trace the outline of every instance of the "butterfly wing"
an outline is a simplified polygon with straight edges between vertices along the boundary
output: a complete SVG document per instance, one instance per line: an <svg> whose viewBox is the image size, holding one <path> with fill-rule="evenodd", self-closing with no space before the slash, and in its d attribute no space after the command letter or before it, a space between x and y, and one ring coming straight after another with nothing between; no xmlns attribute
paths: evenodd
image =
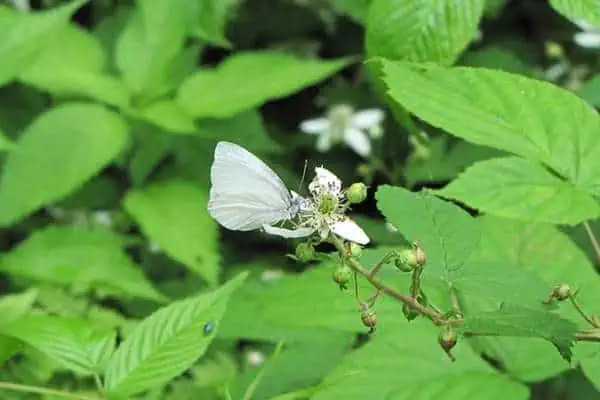
<svg viewBox="0 0 600 400"><path fill-rule="evenodd" d="M277 174L258 158L240 146L227 142L219 142L216 147L214 160L211 170L211 180L212 184L208 209L212 217L225 227L232 230L247 231L260 228L265 224L271 224L280 220L292 217L291 212L293 207L291 194Z"/></svg>

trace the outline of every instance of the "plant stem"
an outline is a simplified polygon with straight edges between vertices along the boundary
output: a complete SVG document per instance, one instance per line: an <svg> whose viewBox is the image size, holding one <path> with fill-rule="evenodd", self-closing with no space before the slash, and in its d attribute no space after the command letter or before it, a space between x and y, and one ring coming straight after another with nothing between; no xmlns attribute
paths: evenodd
<svg viewBox="0 0 600 400"><path fill-rule="evenodd" d="M591 326L596 328L600 328L597 323L584 312L576 300L574 296L570 295L572 296L569 296L569 300L573 306L577 311Z"/></svg>
<svg viewBox="0 0 600 400"><path fill-rule="evenodd" d="M392 258L397 255L395 251L391 251L382 258L370 271L371 276L375 276L383 266L387 264L390 260Z"/></svg>
<svg viewBox="0 0 600 400"><path fill-rule="evenodd" d="M104 396L104 386L100 377L96 372L93 376L96 387L99 393L103 396Z"/></svg>
<svg viewBox="0 0 600 400"><path fill-rule="evenodd" d="M0 390L3 389L10 390L48 395L56 396L74 399L83 400L97 400L97 397L93 397L84 395L71 393L47 388L25 385L9 382L0 382Z"/></svg>
<svg viewBox="0 0 600 400"><path fill-rule="evenodd" d="M360 264L357 260L351 257L346 257L347 265L356 272L364 277L376 288L380 291L394 298L412 308L428 318L436 325L442 325L447 322L442 315L422 305L410 296L401 293L374 278L371 272ZM345 249L342 241L334 235L330 235L328 241L333 244L341 255L345 256Z"/></svg>
<svg viewBox="0 0 600 400"><path fill-rule="evenodd" d="M591 227L587 221L583 221L583 225L590 240L594 249L597 259L598 263L600 263L600 245Z"/></svg>

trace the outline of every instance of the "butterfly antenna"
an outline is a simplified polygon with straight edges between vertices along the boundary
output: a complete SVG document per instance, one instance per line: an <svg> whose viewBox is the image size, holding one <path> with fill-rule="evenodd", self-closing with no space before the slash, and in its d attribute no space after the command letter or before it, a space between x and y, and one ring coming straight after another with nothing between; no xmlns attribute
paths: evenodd
<svg viewBox="0 0 600 400"><path fill-rule="evenodd" d="M298 189L298 193L300 193L301 190L303 185L307 169L308 163L308 159L305 159L305 161L302 175L301 179L300 186Z"/></svg>

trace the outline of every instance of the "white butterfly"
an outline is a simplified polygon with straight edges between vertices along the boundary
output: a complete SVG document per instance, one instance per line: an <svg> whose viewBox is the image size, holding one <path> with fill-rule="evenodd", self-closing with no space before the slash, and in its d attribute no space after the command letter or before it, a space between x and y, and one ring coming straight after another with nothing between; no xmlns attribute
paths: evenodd
<svg viewBox="0 0 600 400"><path fill-rule="evenodd" d="M219 142L216 147L214 160L211 170L211 180L212 184L208 206L208 210L211 216L227 229L239 231L251 231L280 221L293 219L300 212L301 203L305 199L293 192L289 191L278 175L263 162L251 153L238 145L228 142Z"/></svg>

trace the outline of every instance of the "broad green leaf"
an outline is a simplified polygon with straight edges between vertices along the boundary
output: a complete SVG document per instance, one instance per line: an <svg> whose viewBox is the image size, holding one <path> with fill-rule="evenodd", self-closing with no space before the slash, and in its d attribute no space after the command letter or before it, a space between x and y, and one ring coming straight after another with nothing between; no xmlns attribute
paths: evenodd
<svg viewBox="0 0 600 400"><path fill-rule="evenodd" d="M130 16L127 24L117 39L115 53L116 64L128 88L136 95L150 98L161 94L171 87L173 68L182 50L186 34L185 10L174 5L172 0L137 0L135 10Z"/></svg>
<svg viewBox="0 0 600 400"><path fill-rule="evenodd" d="M395 320L388 331L379 333L368 343L351 353L325 381L321 390L311 397L316 400L342 399L399 400L457 400L471 397L483 400L497 400L499 392L504 400L524 400L529 398L529 392L526 386L497 371L483 360L470 349L466 342L461 342L452 350L457 362L452 362L435 341L440 330L427 321L417 320L410 323Z"/></svg>
<svg viewBox="0 0 600 400"><path fill-rule="evenodd" d="M550 4L555 10L563 15L567 18L573 21L584 21L594 26L595 28L600 29L600 3L596 0L549 0Z"/></svg>
<svg viewBox="0 0 600 400"><path fill-rule="evenodd" d="M593 106L598 107L600 106L600 75L595 75L590 79L583 84L576 92L576 94Z"/></svg>
<svg viewBox="0 0 600 400"><path fill-rule="evenodd" d="M47 11L32 13L19 13L9 9L4 6L0 6L0 59L2 63L0 67L0 86L10 81L36 60L36 58L45 47L55 39L55 35L67 25L72 14L88 0L76 0L67 4Z"/></svg>
<svg viewBox="0 0 600 400"><path fill-rule="evenodd" d="M570 359L577 329L576 324L553 313L540 309L531 309L513 304L505 304L499 310L469 315L465 317L464 325L460 326L462 330L470 335L483 335L529 337L538 337L554 343L564 358Z"/></svg>
<svg viewBox="0 0 600 400"><path fill-rule="evenodd" d="M591 381L598 391L600 391L600 350L597 343L579 343L576 349L575 355L578 359L582 370L589 380ZM579 353L584 353L584 355L577 354Z"/></svg>
<svg viewBox="0 0 600 400"><path fill-rule="evenodd" d="M119 116L99 105L70 103L56 107L38 117L26 130L20 138L15 149L10 152L3 167L0 183L0 225L7 226L16 222L43 206L63 198L77 189L119 155L126 145L128 138L127 126Z"/></svg>
<svg viewBox="0 0 600 400"><path fill-rule="evenodd" d="M116 336L116 332L105 332L95 331L89 323L83 320L41 315L30 315L1 328L2 333L9 335L25 343L59 362L66 367L78 373L85 374L91 374L101 372L105 361L112 352L114 348Z"/></svg>
<svg viewBox="0 0 600 400"><path fill-rule="evenodd" d="M31 309L38 296L38 289L29 289L21 293L5 295L0 298L0 315L2 315L2 319L0 322L0 332L2 327L26 315ZM0 365L2 365L15 353L21 349L22 345L18 340L8 336L0 335Z"/></svg>
<svg viewBox="0 0 600 400"><path fill-rule="evenodd" d="M239 0L181 0L189 8L188 15L191 32L194 36L198 37L214 45L228 47L231 45L225 35L227 22L233 10L240 2Z"/></svg>
<svg viewBox="0 0 600 400"><path fill-rule="evenodd" d="M140 109L128 110L136 117L149 122L156 126L165 130L170 133L183 134L189 134L194 133L197 129L194 119L185 112L179 104L171 100L158 100Z"/></svg>
<svg viewBox="0 0 600 400"><path fill-rule="evenodd" d="M301 59L287 53L274 51L257 51L255 52L242 52L230 57L215 69L203 69L198 71L183 82L179 89L177 101L192 115L198 117L229 117L262 104L267 101L288 96L308 86L313 85L338 71L349 64L350 59L341 59L329 61Z"/></svg>
<svg viewBox="0 0 600 400"><path fill-rule="evenodd" d="M121 345L112 357L107 367L105 386L110 394L122 396L131 395L168 382L188 368L204 353L214 337L230 296L243 282L247 275L242 273L215 291L176 302L155 312L139 324ZM210 323L214 325L213 331L206 331L205 326Z"/></svg>
<svg viewBox="0 0 600 400"><path fill-rule="evenodd" d="M36 231L27 239L0 260L0 270L9 274L45 283L91 287L123 295L158 301L164 301L164 296L158 292L146 278L138 266L131 261L122 250L124 240L105 229L88 229L71 226L51 226L42 230Z"/></svg>
<svg viewBox="0 0 600 400"><path fill-rule="evenodd" d="M434 62L440 64L452 64L459 55L476 36L478 26L484 10L485 0L458 1L452 0L436 0L432 1L418 0L374 0L369 10L367 21L366 45L369 56L379 56L394 60L403 60L423 62Z"/></svg>
<svg viewBox="0 0 600 400"><path fill-rule="evenodd" d="M551 84L503 72L483 69L428 67L385 61L381 61L390 96L420 118L433 125L473 143L492 147L519 155L549 167L557 175L582 191L594 195L600 194L600 176L597 172L597 161L600 157L600 143L597 139L597 133L600 129L600 118L593 108L575 95Z"/></svg>
<svg viewBox="0 0 600 400"><path fill-rule="evenodd" d="M435 191L442 196L460 201L483 212L493 215L530 221L530 220L560 224L576 224L587 219L600 216L600 205L594 197L558 177L540 164L516 157L505 157L478 162L469 168L455 180L441 190Z"/></svg>
<svg viewBox="0 0 600 400"><path fill-rule="evenodd" d="M452 275L459 272L479 241L479 232L476 222L464 211L457 206L442 200L426 192L414 193L399 187L381 186L376 193L377 206L389 222L393 224L408 241L418 241L426 253L427 261L426 274L449 283L452 281Z"/></svg>
<svg viewBox="0 0 600 400"><path fill-rule="evenodd" d="M56 35L55 40L42 51L35 61L18 76L20 80L39 89L48 91L56 95L69 96L85 96L114 106L125 107L129 101L129 96L123 84L115 78L103 72L106 61L104 52L99 42L90 34L74 25L68 25Z"/></svg>
<svg viewBox="0 0 600 400"><path fill-rule="evenodd" d="M128 213L133 217L147 237L154 242L171 257L180 262L211 284L216 284L219 271L218 232L216 224L207 211L207 195L190 183L183 181L167 181L142 189L133 190L125 197L124 206Z"/></svg>

